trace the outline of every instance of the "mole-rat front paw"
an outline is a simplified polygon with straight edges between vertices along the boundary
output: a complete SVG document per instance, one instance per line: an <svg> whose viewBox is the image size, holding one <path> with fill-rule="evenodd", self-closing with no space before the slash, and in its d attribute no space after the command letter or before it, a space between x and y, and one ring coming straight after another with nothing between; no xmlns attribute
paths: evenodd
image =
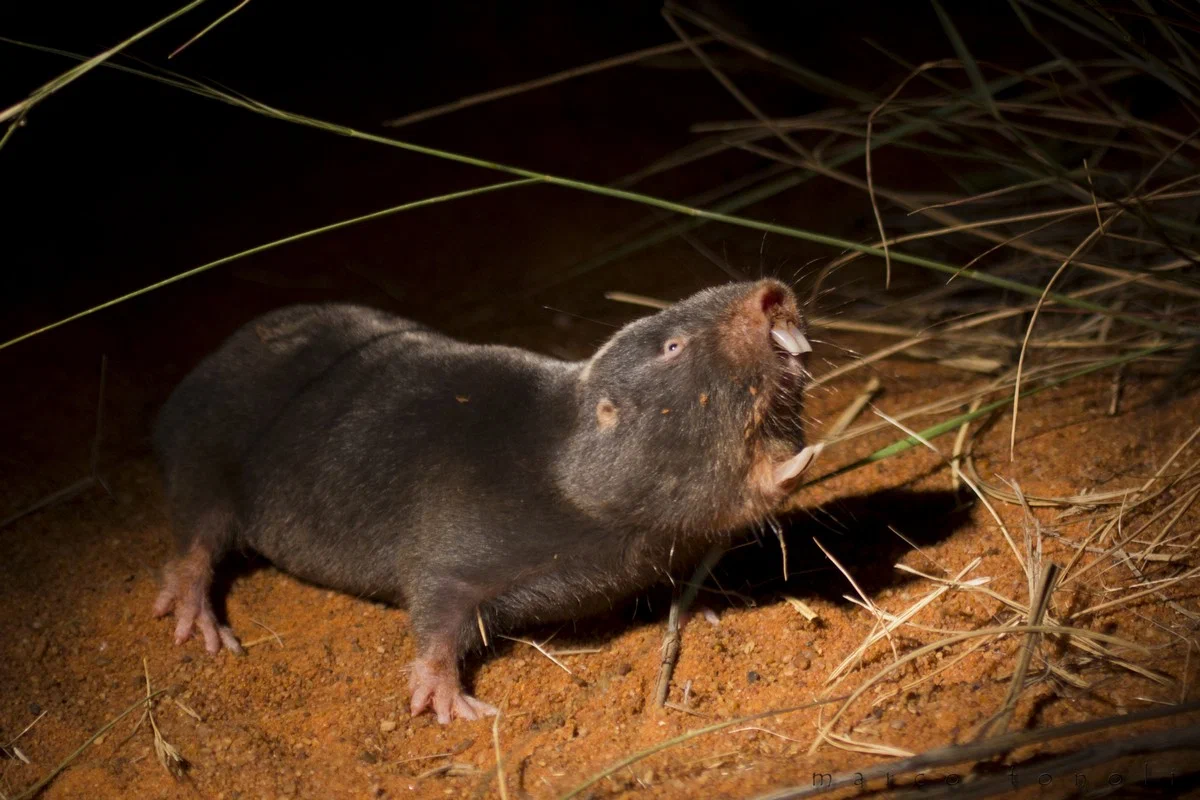
<svg viewBox="0 0 1200 800"><path fill-rule="evenodd" d="M223 647L236 655L244 655L244 651L231 629L218 623L210 598L214 560L212 548L198 538L185 554L168 562L164 569L164 586L154 602L153 612L155 617L161 617L173 611L177 619L174 637L176 645L184 643L198 630L209 653L218 653Z"/></svg>
<svg viewBox="0 0 1200 800"><path fill-rule="evenodd" d="M167 569L165 585L155 600L153 611L155 617L162 617L173 611L177 619L174 637L176 645L184 643L197 631L201 634L208 652L217 654L223 647L235 655L245 655L244 651L230 627L219 624L208 596L209 588L208 573L204 571L189 575L187 571L172 563Z"/></svg>
<svg viewBox="0 0 1200 800"><path fill-rule="evenodd" d="M190 639L194 632L198 631L203 639L207 651L215 654L223 648L236 655L245 655L244 650L230 627L219 624L207 596L198 597L192 592L179 597L168 588L162 591L156 600L154 608L154 616L163 617L173 609L177 618L174 636L175 645L180 645Z"/></svg>
<svg viewBox="0 0 1200 800"><path fill-rule="evenodd" d="M411 703L411 714L415 716L430 708L435 714L439 723L447 724L453 719L476 720L499 713L495 707L464 692L458 680L457 669L453 666L448 667L442 662L426 659L419 659L412 666L411 684L413 691Z"/></svg>

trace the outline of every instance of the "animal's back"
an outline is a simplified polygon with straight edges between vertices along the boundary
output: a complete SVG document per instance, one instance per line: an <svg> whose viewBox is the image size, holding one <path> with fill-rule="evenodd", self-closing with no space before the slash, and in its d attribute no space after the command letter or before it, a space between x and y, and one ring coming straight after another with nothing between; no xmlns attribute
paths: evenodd
<svg viewBox="0 0 1200 800"><path fill-rule="evenodd" d="M367 307L342 304L290 306L271 312L238 329L218 350L203 360L178 386L160 412L154 428L154 446L164 477L178 532L188 531L191 518L204 514L231 517L240 467L249 451L294 398L343 359L379 337L406 331L424 331L419 324Z"/></svg>
<svg viewBox="0 0 1200 800"><path fill-rule="evenodd" d="M323 585L392 600L401 599L422 576L450 571L476 583L497 580L494 552L499 541L520 551L523 534L563 508L552 478L553 441L564 436L574 417L562 400L574 373L572 365L508 348L465 344L429 331L414 337L391 336L362 346L315 378L280 414L241 466L239 503L245 508L238 539L287 571Z"/></svg>

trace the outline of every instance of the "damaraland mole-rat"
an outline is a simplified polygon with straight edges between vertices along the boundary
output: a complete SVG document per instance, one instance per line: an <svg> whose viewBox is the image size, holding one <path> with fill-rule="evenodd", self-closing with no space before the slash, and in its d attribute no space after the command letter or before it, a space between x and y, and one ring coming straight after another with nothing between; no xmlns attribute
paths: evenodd
<svg viewBox="0 0 1200 800"><path fill-rule="evenodd" d="M317 584L408 606L418 646L411 677L413 714L431 707L441 722L493 713L494 708L462 691L460 659L480 642L480 628L499 631L597 613L679 569L693 566L712 544L771 515L815 453L803 441L800 413L808 344L794 294L782 282L764 280L711 288L618 330L589 360L568 362L509 347L467 344L378 310L349 305L304 305L274 311L244 326L194 369L170 396L157 421L153 440L165 479L178 555L165 566L165 584L154 605L155 615L176 614L176 644L199 632L210 652L242 650L231 630L217 623L209 597L214 566L231 547L253 549L285 571Z"/></svg>

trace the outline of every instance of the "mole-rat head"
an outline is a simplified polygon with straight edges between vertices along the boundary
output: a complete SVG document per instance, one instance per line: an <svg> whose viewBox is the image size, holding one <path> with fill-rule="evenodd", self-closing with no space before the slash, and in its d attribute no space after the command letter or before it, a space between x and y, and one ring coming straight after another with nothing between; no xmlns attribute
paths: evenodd
<svg viewBox="0 0 1200 800"><path fill-rule="evenodd" d="M800 417L808 344L794 294L787 286L773 279L711 288L621 329L586 363L577 380L577 420L560 469L560 482L570 498L594 516L643 528L701 532L725 531L761 520L777 506L810 457L805 450Z"/></svg>

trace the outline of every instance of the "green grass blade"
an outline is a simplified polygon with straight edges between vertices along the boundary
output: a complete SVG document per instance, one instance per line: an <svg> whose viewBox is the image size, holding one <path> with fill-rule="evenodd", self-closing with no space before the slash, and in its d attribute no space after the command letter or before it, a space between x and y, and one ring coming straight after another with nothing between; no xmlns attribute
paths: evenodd
<svg viewBox="0 0 1200 800"><path fill-rule="evenodd" d="M884 259L884 249L803 229L691 207L657 197L498 163L467 155L399 140L271 107L263 103L210 88L198 93L270 118L320 130L353 139L388 146L445 160L509 174L524 178L671 211L691 218L719 222L750 229L808 241L840 250L853 250ZM959 276L1035 298L1043 298L1043 290L1039 287L895 250L889 248L891 260L954 276ZM1175 326L1149 318L1113 310L1100 304L1055 293L1046 293L1045 298L1065 306L1082 309L1128 322L1135 325L1174 335L1180 333ZM156 288L157 284L105 304L104 308ZM34 331L13 341L25 340L41 331ZM41 330L48 330L71 320L69 318Z"/></svg>
<svg viewBox="0 0 1200 800"><path fill-rule="evenodd" d="M537 183L537 179L524 179L500 183L414 201L309 230L273 241L215 260L115 298L9 340L0 345L1 350L36 336L136 297L196 275L208 270L258 253L325 233L413 209L478 195L494 191Z"/></svg>
<svg viewBox="0 0 1200 800"><path fill-rule="evenodd" d="M242 0L239 4L222 15L173 51L168 55L168 59L172 59L186 48L210 32L222 23L242 9L250 0Z"/></svg>
<svg viewBox="0 0 1200 800"><path fill-rule="evenodd" d="M111 48L91 58L81 59L82 63L43 85L30 94L26 100L19 102L0 112L0 122L26 115L33 105L87 73L127 47L200 5L206 0L194 0L192 2L137 33Z"/></svg>

